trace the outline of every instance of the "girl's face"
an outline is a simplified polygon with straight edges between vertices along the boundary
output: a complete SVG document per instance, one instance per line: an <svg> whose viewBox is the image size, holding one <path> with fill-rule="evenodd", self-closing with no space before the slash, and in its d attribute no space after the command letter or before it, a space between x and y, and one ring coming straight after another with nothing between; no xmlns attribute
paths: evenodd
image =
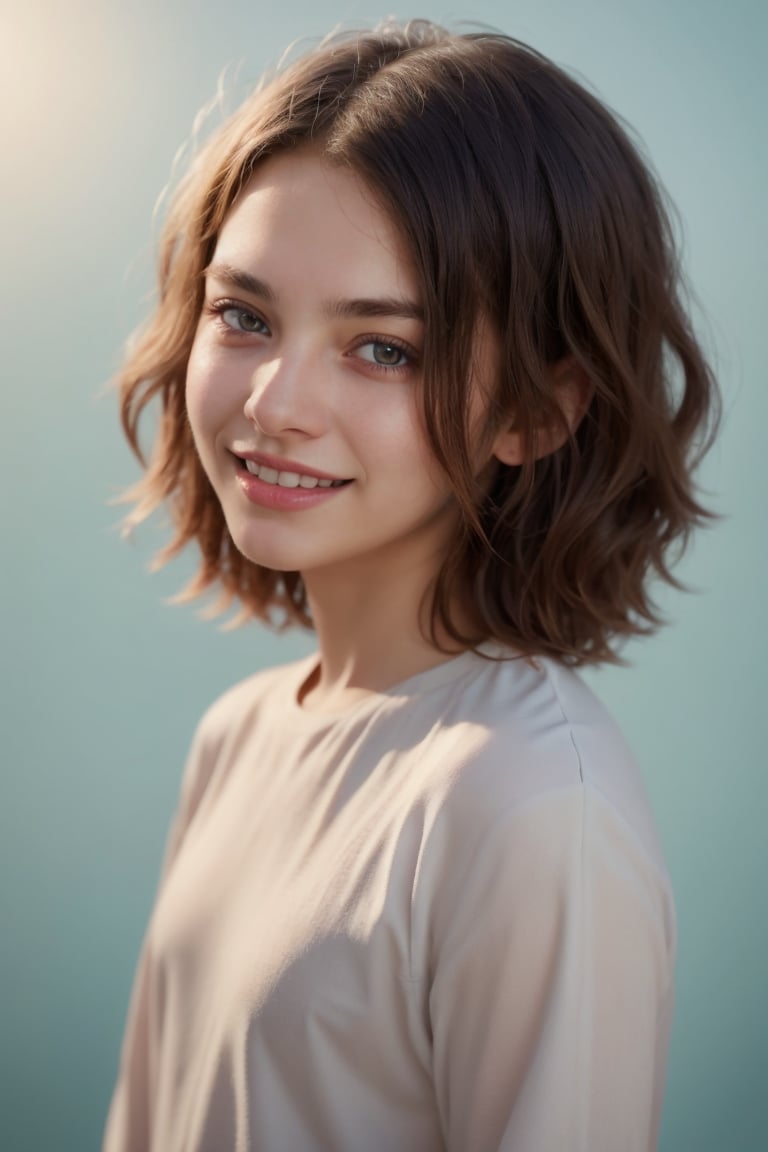
<svg viewBox="0 0 768 1152"><path fill-rule="evenodd" d="M438 569L457 515L449 483L431 457L419 415L418 394L423 342L420 294L416 276L397 231L359 178L307 150L271 158L259 168L225 220L207 276L205 302L188 364L186 405L200 459L219 499L235 545L252 561L272 569L303 572L305 579L318 569L375 576Z"/></svg>

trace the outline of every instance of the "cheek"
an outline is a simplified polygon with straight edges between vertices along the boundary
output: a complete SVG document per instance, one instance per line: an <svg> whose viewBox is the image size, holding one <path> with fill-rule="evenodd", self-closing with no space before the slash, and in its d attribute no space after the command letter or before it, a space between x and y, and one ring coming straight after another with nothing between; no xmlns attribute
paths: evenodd
<svg viewBox="0 0 768 1152"><path fill-rule="evenodd" d="M213 358L196 341L192 348L187 366L185 385L185 400L188 417L196 440L215 434L217 423L225 416L226 392L221 373L217 368Z"/></svg>
<svg viewBox="0 0 768 1152"><path fill-rule="evenodd" d="M419 502L445 499L451 492L450 482L435 458L424 426L417 395L412 388L404 390L402 395L389 395L389 402L379 406L370 405L367 414L367 441L371 445L370 456L388 477L388 483L396 482L405 499Z"/></svg>
<svg viewBox="0 0 768 1152"><path fill-rule="evenodd" d="M411 385L395 382L380 383L373 389L359 390L355 393L353 402L345 405L347 413L352 416L355 426L365 430L365 437L374 452L378 455L411 460L415 466L417 460L422 467L432 458L415 391Z"/></svg>
<svg viewBox="0 0 768 1152"><path fill-rule="evenodd" d="M193 357L191 356L187 366L185 385L185 400L188 417L193 430L197 435L197 428L202 422L206 406L205 400L208 390L204 379L198 370Z"/></svg>

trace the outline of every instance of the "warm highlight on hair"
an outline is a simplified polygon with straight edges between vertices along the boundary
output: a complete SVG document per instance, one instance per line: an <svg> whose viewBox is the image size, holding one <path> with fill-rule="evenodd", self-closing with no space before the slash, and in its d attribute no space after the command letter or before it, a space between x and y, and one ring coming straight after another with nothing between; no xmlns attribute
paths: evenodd
<svg viewBox="0 0 768 1152"><path fill-rule="evenodd" d="M259 162L310 141L330 162L348 166L365 180L396 223L413 258L425 313L422 396L425 427L435 457L451 479L460 513L459 527L434 589L431 624L465 647L493 637L524 653L549 655L571 664L612 660L621 637L650 631L660 622L648 589L654 576L676 584L670 568L696 525L711 515L698 500L692 476L718 425L718 391L680 300L680 279L672 234L660 192L627 134L600 102L545 57L500 33L454 35L423 20L330 39L256 91L201 150L173 196L161 241L159 304L124 365L119 379L123 428L140 460L139 417L154 397L161 402L159 430L144 476L128 496L137 501L128 523L138 523L167 500L176 531L161 561L197 540L202 560L190 597L219 582L225 604L236 597L247 616L311 626L301 575L264 569L239 554L197 455L186 415L184 376L203 300L204 276L227 212ZM480 489L470 463L467 424L473 342L481 322L490 323L502 351L488 429L510 413L526 439L527 459L521 467L500 466L489 494ZM571 356L590 381L594 393L586 415L561 449L537 459L537 435L562 420L549 368L565 356ZM469 615L471 629L460 631L450 611L459 601Z"/></svg>

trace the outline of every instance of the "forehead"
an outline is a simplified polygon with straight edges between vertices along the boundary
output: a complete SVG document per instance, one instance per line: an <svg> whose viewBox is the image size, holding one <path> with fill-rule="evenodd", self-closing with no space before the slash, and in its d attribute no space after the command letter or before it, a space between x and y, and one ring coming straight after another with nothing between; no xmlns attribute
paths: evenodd
<svg viewBox="0 0 768 1152"><path fill-rule="evenodd" d="M260 275L271 270L281 278L297 272L306 280L318 281L364 296L383 291L420 296L415 269L403 237L368 185L353 170L330 163L310 148L271 157L259 166L233 205L220 230L216 248L216 260L258 271Z"/></svg>

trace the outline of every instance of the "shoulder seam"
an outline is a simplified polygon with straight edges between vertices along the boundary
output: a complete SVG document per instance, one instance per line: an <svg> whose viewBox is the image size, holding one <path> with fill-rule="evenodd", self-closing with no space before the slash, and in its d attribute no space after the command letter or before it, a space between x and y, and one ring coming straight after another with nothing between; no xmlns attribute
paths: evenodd
<svg viewBox="0 0 768 1152"><path fill-rule="evenodd" d="M585 781L581 753L575 737L572 724L565 710L560 693L548 662L542 661L541 664L563 720L568 729L570 739L576 758L580 781L583 785Z"/></svg>

